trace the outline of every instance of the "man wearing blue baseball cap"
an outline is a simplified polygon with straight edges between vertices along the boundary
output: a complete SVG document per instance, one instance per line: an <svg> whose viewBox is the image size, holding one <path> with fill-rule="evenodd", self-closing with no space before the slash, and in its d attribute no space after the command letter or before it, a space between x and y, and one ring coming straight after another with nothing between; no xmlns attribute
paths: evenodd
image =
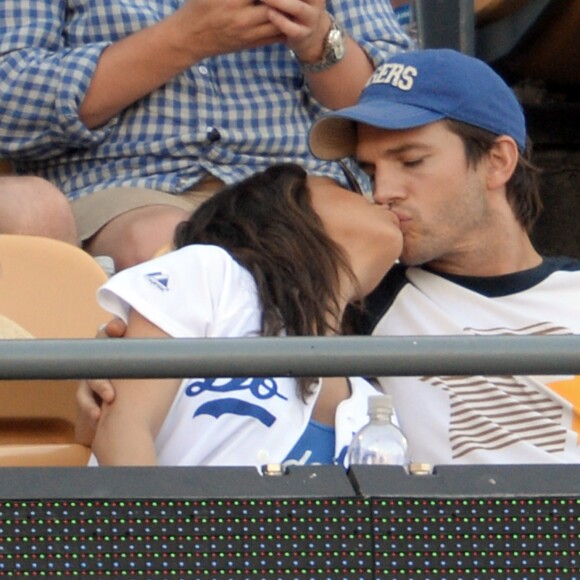
<svg viewBox="0 0 580 580"><path fill-rule="evenodd" d="M451 50L439 49L400 54L375 71L356 105L327 114L315 123L309 136L312 153L325 160L355 156L373 179L373 199L398 215L405 240L400 265L388 274L371 297L361 331L375 335L492 335L563 334L580 332L580 262L571 259L542 257L534 248L528 236L541 209L535 170L530 163L524 115L516 97L502 79L484 62ZM465 376L425 377L381 377L382 388L393 396L399 420L409 440L411 461L439 464L456 463L525 463L580 462L580 377L563 376Z"/></svg>
<svg viewBox="0 0 580 580"><path fill-rule="evenodd" d="M325 115L314 124L309 138L314 155L326 160L356 156L373 181L375 202L389 208L398 216L405 243L400 264L389 273L369 299L359 331L375 335L511 335L580 333L580 262L571 259L542 257L534 248L528 235L541 209L535 170L530 163L524 117L520 105L507 85L484 63L451 50L439 49L401 54L376 70L356 105ZM381 377L381 387L393 396L400 424L408 437L411 461L438 465L452 463L531 463L580 462L580 378L568 376L425 376L421 377ZM89 388L79 389L79 404L85 418L81 440L89 440L99 413ZM115 397L109 382L93 387L110 401Z"/></svg>

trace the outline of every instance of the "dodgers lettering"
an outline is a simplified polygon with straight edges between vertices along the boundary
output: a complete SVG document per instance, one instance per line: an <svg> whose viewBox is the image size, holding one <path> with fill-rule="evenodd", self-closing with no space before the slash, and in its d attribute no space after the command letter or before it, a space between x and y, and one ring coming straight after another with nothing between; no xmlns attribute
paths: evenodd
<svg viewBox="0 0 580 580"><path fill-rule="evenodd" d="M219 379L215 378L194 379L185 386L185 396L194 397L204 393L220 393L217 397L202 404L194 411L193 418L203 415L213 416L217 419L226 414L231 414L255 418L268 428L276 421L276 417L260 404L256 404L232 397L226 397L225 394L229 393L246 391L245 395L249 398L252 397L260 401L278 397L287 401L287 397L278 392L278 384L274 378L255 378L248 377L244 378Z"/></svg>
<svg viewBox="0 0 580 580"><path fill-rule="evenodd" d="M368 84L389 84L401 90L408 91L412 89L414 81L418 74L418 72L416 68L412 66L406 66L396 63L387 63L376 70Z"/></svg>
<svg viewBox="0 0 580 580"><path fill-rule="evenodd" d="M198 379L193 380L186 385L185 394L191 398L206 392L213 392L226 393L236 391L247 391L254 397L258 399L269 399L273 397L278 397L284 400L288 400L287 397L278 392L278 384L274 378L247 378L216 379L212 378Z"/></svg>

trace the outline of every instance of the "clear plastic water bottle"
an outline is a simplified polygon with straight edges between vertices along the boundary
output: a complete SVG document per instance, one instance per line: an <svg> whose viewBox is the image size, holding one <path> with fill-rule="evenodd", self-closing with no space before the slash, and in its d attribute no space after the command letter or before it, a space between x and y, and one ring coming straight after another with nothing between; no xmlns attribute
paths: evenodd
<svg viewBox="0 0 580 580"><path fill-rule="evenodd" d="M358 464L379 464L408 466L408 444L406 438L398 426L393 423L393 407L390 395L369 396L368 405L369 422L356 433L349 446L347 453L347 460L349 465Z"/></svg>

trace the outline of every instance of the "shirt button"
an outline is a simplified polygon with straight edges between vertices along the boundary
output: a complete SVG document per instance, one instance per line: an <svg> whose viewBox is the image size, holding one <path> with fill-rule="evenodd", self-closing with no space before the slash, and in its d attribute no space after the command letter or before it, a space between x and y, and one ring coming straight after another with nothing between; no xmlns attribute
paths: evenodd
<svg viewBox="0 0 580 580"><path fill-rule="evenodd" d="M219 130L214 127L210 127L207 131L207 139L212 143L219 141L221 139L221 135L219 131Z"/></svg>
<svg viewBox="0 0 580 580"><path fill-rule="evenodd" d="M207 76L209 73L209 71L207 67L203 65L200 65L198 68L199 72L203 75Z"/></svg>

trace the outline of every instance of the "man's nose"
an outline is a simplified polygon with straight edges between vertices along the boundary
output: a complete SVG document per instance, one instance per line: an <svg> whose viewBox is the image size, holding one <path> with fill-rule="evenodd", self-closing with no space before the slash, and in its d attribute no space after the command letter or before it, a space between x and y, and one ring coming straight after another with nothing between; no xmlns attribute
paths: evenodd
<svg viewBox="0 0 580 580"><path fill-rule="evenodd" d="M373 198L376 204L390 206L396 201L404 198L406 195L403 183L397 176L392 173L385 172L380 174L375 174L375 177L373 187Z"/></svg>

